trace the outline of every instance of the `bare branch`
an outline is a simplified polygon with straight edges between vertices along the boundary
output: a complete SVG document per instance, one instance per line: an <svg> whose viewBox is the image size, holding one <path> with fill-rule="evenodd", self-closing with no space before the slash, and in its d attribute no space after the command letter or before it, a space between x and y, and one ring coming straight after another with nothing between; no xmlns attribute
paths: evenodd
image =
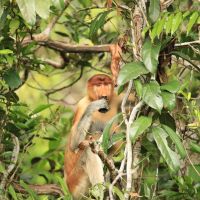
<svg viewBox="0 0 200 200"><path fill-rule="evenodd" d="M10 164L7 169L7 170L4 171L3 177L0 185L0 189L3 190L4 190L6 186L7 180L10 174L15 167L17 162L20 149L20 146L18 138L14 135L12 133L11 137L12 135L12 141L13 139L14 146L12 154L12 156Z"/></svg>
<svg viewBox="0 0 200 200"><path fill-rule="evenodd" d="M36 185L30 184L32 185L28 185L29 188L35 192L40 195L50 195L59 196L63 196L63 192L60 187L55 184L48 184L40 185ZM27 192L23 187L18 184L13 182L12 184L17 191L21 193L27 193Z"/></svg>
<svg viewBox="0 0 200 200"><path fill-rule="evenodd" d="M200 40L196 40L196 41L185 42L183 43L175 44L175 47L185 46L189 46L193 44L196 45L194 44L199 45L200 44Z"/></svg>
<svg viewBox="0 0 200 200"><path fill-rule="evenodd" d="M110 52L110 44L100 45L89 46L87 45L73 45L69 44L59 41L54 41L50 40L46 41L40 40L42 41L38 41L38 44L44 46L48 47L55 50L60 51L67 53L91 53L106 52Z"/></svg>

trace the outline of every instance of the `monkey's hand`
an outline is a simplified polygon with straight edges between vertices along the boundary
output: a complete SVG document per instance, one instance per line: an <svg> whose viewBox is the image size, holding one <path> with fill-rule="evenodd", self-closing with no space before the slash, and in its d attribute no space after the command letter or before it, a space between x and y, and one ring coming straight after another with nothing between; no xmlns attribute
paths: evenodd
<svg viewBox="0 0 200 200"><path fill-rule="evenodd" d="M103 98L92 102L91 103L88 107L88 108L90 112L90 114L91 114L96 111L98 111L104 113L108 111L109 110L109 106L107 100Z"/></svg>
<svg viewBox="0 0 200 200"><path fill-rule="evenodd" d="M79 149L82 150L83 150L90 146L91 143L95 142L95 139L91 136L89 136L89 137L81 142L78 146Z"/></svg>

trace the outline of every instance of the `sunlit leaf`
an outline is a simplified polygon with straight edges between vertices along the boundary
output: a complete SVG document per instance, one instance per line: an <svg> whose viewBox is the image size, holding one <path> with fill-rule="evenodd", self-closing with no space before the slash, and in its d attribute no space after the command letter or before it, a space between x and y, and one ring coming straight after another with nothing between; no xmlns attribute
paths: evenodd
<svg viewBox="0 0 200 200"><path fill-rule="evenodd" d="M13 21L12 19L9 25L10 31L11 34L15 33L15 32L19 27L20 24L19 20L17 20L13 19Z"/></svg>
<svg viewBox="0 0 200 200"><path fill-rule="evenodd" d="M16 0L17 3L24 19L26 21L27 21L28 24L33 25L35 24L36 20L35 4L35 0Z"/></svg>
<svg viewBox="0 0 200 200"><path fill-rule="evenodd" d="M54 104L46 104L44 105L40 105L36 108L34 109L30 115L33 115L38 113L52 106Z"/></svg>
<svg viewBox="0 0 200 200"><path fill-rule="evenodd" d="M49 16L50 8L51 4L51 0L44 0L46 1L42 0L35 0L35 5L36 13L42 18L47 19Z"/></svg>
<svg viewBox="0 0 200 200"><path fill-rule="evenodd" d="M173 22L172 20L171 34L172 36L174 32L178 29L180 24L181 24L182 20L182 14L183 13L179 12L174 16Z"/></svg>
<svg viewBox="0 0 200 200"><path fill-rule="evenodd" d="M150 126L152 122L152 118L151 117L141 116L133 122L131 126L130 133L130 137L133 143L134 143L139 136Z"/></svg>
<svg viewBox="0 0 200 200"><path fill-rule="evenodd" d="M166 24L165 23L166 34L169 34L171 30L172 26L172 24L174 16L172 13L170 16L168 16Z"/></svg>
<svg viewBox="0 0 200 200"><path fill-rule="evenodd" d="M163 107L163 101L161 95L160 87L158 83L155 81L153 81L149 83L144 85L143 90L142 98L146 104L155 109L160 113Z"/></svg>
<svg viewBox="0 0 200 200"><path fill-rule="evenodd" d="M188 34L195 23L199 15L199 14L197 11L193 13L190 18L189 22L187 26L187 34Z"/></svg>
<svg viewBox="0 0 200 200"><path fill-rule="evenodd" d="M167 138L167 134L166 133L162 128L158 127L154 127L152 130L153 136L160 152L164 159L168 165L172 172L177 172L180 167L180 161L176 152L172 151L169 147L166 138Z"/></svg>
<svg viewBox="0 0 200 200"><path fill-rule="evenodd" d="M161 45L159 44L156 45L152 44L150 40L146 40L142 48L142 58L146 68L152 73L155 73L157 69L158 62L158 58L160 50Z"/></svg>
<svg viewBox="0 0 200 200"><path fill-rule="evenodd" d="M160 1L158 0L152 0L150 1L149 12L149 16L152 21L153 22L154 22L158 19L160 12Z"/></svg>
<svg viewBox="0 0 200 200"><path fill-rule="evenodd" d="M125 64L122 68L119 73L118 80L118 85L122 85L126 83L131 80L138 78L140 75L147 74L148 72L145 67L143 63L141 62L130 62L132 63Z"/></svg>
<svg viewBox="0 0 200 200"><path fill-rule="evenodd" d="M13 54L13 51L9 49L4 49L0 50L0 55Z"/></svg>
<svg viewBox="0 0 200 200"><path fill-rule="evenodd" d="M185 158L186 154L186 151L184 147L182 142L181 141L179 136L174 130L169 127L165 125L162 125L163 128L170 137L173 143L175 144L179 154L181 155L181 158Z"/></svg>

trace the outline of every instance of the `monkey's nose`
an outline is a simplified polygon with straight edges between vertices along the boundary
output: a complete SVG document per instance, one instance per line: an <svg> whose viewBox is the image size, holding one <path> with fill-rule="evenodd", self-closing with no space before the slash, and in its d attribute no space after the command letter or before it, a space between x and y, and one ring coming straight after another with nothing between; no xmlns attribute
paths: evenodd
<svg viewBox="0 0 200 200"><path fill-rule="evenodd" d="M100 97L106 100L108 100L108 97L106 96L102 96Z"/></svg>

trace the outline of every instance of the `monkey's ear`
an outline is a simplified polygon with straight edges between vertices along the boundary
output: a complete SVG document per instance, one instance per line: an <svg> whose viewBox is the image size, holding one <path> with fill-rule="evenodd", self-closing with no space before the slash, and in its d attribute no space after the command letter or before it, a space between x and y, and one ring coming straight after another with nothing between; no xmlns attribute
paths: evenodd
<svg viewBox="0 0 200 200"><path fill-rule="evenodd" d="M111 73L112 71L114 85L117 86L117 80L120 68L119 63L120 63L122 50L120 46L117 44L112 44L110 45L111 59Z"/></svg>

